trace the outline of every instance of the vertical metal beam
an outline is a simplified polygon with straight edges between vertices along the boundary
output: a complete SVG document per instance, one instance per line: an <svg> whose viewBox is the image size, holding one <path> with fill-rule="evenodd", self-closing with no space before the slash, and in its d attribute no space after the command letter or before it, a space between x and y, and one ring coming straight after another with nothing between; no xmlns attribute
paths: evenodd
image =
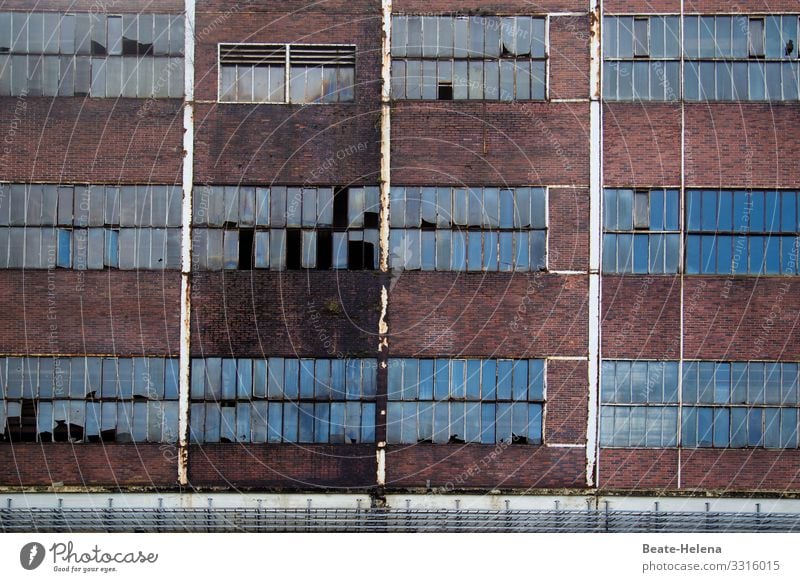
<svg viewBox="0 0 800 582"><path fill-rule="evenodd" d="M382 17L381 74L382 78L381 93L380 126L381 151L380 160L380 194L381 200L380 223L380 270L385 275L389 270L389 207L391 180L391 143L391 26L392 4L391 0L381 0ZM378 354L379 374L387 374L388 350L388 325L386 320L388 307L388 291L385 277L381 290L381 311L379 321ZM386 481L385 460L385 440L379 440L377 444L376 459L377 467L376 482L378 487L383 487ZM385 409L379 412L381 419L386 419Z"/></svg>
<svg viewBox="0 0 800 582"><path fill-rule="evenodd" d="M602 111L601 107L602 85L602 47L601 38L602 16L602 0L590 0L589 12L590 24L590 88L590 190L589 242L588 355L588 404L586 458L586 482L589 487L595 486L599 452L598 438L600 353L601 321L600 316L601 290L600 263L602 239L601 214L602 206Z"/></svg>
<svg viewBox="0 0 800 582"><path fill-rule="evenodd" d="M685 211L686 189L685 174L685 103L683 98L684 60L684 29L685 1L681 0L680 7L680 45L682 49L680 55L680 76L679 93L681 116L680 143L681 150L680 155L680 207L681 242L680 247L682 260L685 256ZM684 281L685 265L681 265L680 276L679 356L678 391L678 432L676 441L678 445L677 452L677 486L680 490L682 477L681 472L682 442L681 443L683 406L682 395L683 389L682 385L684 356L684 308L685 296Z"/></svg>
<svg viewBox="0 0 800 582"><path fill-rule="evenodd" d="M178 480L180 485L188 484L189 399L190 393L190 351L191 329L191 235L194 148L194 94L195 0L185 0L185 35L184 58L185 78L183 120L184 127L182 187L183 193L182 210L181 261L180 352L179 371L179 421Z"/></svg>

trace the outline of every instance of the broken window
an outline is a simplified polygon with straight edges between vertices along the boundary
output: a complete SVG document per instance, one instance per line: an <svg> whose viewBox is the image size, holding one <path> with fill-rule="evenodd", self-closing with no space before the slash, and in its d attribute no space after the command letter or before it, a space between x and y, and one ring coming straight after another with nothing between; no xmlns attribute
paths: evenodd
<svg viewBox="0 0 800 582"><path fill-rule="evenodd" d="M48 269L54 266L81 270L110 268L159 270L180 268L181 220L182 197L180 187L163 185L117 186L62 186L35 184L0 184L0 268Z"/></svg>
<svg viewBox="0 0 800 582"><path fill-rule="evenodd" d="M134 441L139 442L176 442L178 431L178 360L169 358L26 357L0 358L0 378L2 382L0 409L0 439L13 441L60 442Z"/></svg>
<svg viewBox="0 0 800 582"><path fill-rule="evenodd" d="M0 16L0 55L4 54L0 68L0 95L87 96L97 97L178 98L183 96L184 63L182 58L184 41L183 18L177 15L130 14L121 16L83 13L74 14L2 12Z"/></svg>
<svg viewBox="0 0 800 582"><path fill-rule="evenodd" d="M681 251L680 246L680 196L678 190L653 189L649 190L604 189L604 206L603 273L634 273L667 274L679 272Z"/></svg>
<svg viewBox="0 0 800 582"><path fill-rule="evenodd" d="M498 100L544 100L546 96L546 65L545 18L524 16L496 18L486 17L433 17L393 16L392 21L392 98L397 99L460 100L465 99Z"/></svg>
<svg viewBox="0 0 800 582"><path fill-rule="evenodd" d="M274 103L324 103L349 102L354 101L355 47L351 45L263 44L219 44L219 100L223 102Z"/></svg>
<svg viewBox="0 0 800 582"><path fill-rule="evenodd" d="M377 363L372 359L292 359L288 358L238 359L192 359L190 422L190 434L193 442L244 442L367 443L375 441L376 387Z"/></svg>
<svg viewBox="0 0 800 582"><path fill-rule="evenodd" d="M387 442L409 444L418 442L449 443L493 443L540 444L542 440L542 417L544 402L545 379L544 360L390 359L388 365Z"/></svg>
<svg viewBox="0 0 800 582"><path fill-rule="evenodd" d="M285 187L197 186L194 201L193 253L196 267L202 270L245 269L377 269L379 260L379 216L380 210L379 189L375 187Z"/></svg>
<svg viewBox="0 0 800 582"><path fill-rule="evenodd" d="M501 189L495 188L440 188L395 186L390 192L390 263L393 269L415 270L498 271L538 271L546 268L546 189L525 187Z"/></svg>

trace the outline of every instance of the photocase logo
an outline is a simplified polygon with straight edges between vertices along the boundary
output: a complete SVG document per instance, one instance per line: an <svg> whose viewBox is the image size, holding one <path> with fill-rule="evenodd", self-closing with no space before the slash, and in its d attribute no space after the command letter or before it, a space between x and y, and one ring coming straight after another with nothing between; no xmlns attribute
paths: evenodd
<svg viewBox="0 0 800 582"><path fill-rule="evenodd" d="M23 568L27 570L33 570L41 565L45 557L45 549L43 545L37 542L30 542L23 546L20 552L20 562Z"/></svg>

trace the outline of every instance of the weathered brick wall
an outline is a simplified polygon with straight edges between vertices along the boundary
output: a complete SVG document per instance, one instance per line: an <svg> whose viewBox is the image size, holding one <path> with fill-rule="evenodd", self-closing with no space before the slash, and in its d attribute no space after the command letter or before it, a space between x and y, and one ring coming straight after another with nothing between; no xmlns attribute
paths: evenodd
<svg viewBox="0 0 800 582"><path fill-rule="evenodd" d="M2 481L3 486L49 486L55 484L70 486L143 487L166 487L177 486L177 459L175 447L170 445L99 443L95 444L47 443L22 443L10 444L4 443L0 448L0 472L3 476Z"/></svg>
<svg viewBox="0 0 800 582"><path fill-rule="evenodd" d="M329 358L348 356L375 357L378 343L377 334L380 309L380 275L375 272L321 271L299 272L228 271L224 272L197 272L193 274L192 307L192 354L198 356L256 357L275 356L295 357L306 356Z"/></svg>
<svg viewBox="0 0 800 582"><path fill-rule="evenodd" d="M0 354L109 354L121 356L142 355L179 355L180 275L175 271L78 271L57 269L52 271L38 270L8 270L0 272Z"/></svg>
<svg viewBox="0 0 800 582"><path fill-rule="evenodd" d="M397 0L392 3L393 13L422 14L459 14L463 15L472 14L490 15L499 14L544 14L548 12L585 12L588 8L588 3L582 0L537 0L533 2L525 0L494 0L486 1L476 0L455 3L451 0Z"/></svg>
<svg viewBox="0 0 800 582"><path fill-rule="evenodd" d="M449 490L463 490L559 488L580 488L585 486L585 451L581 448L561 448L521 445L463 445L443 446L427 444L418 444L410 446L388 446L386 456L386 489L429 487Z"/></svg>
<svg viewBox="0 0 800 582"><path fill-rule="evenodd" d="M250 445L207 445L191 446L189 454L189 481L193 487L279 488L283 490L308 490L317 488L334 489L367 489L375 486L377 466L374 445L296 445L292 444Z"/></svg>
<svg viewBox="0 0 800 582"><path fill-rule="evenodd" d="M686 489L695 488L703 490L708 489L731 491L765 490L782 493L788 490L800 490L800 450L719 450L697 449L683 451L681 455L681 486Z"/></svg>
<svg viewBox="0 0 800 582"><path fill-rule="evenodd" d="M603 118L604 145L603 176L605 186L680 186L681 151L680 106L666 103L604 103Z"/></svg>
<svg viewBox="0 0 800 582"><path fill-rule="evenodd" d="M589 226L589 196L588 189L580 188L550 188L549 195L548 267L552 271L564 270L588 272Z"/></svg>
<svg viewBox="0 0 800 582"><path fill-rule="evenodd" d="M598 488L602 490L617 489L625 490L644 489L677 489L678 461L678 451L674 449L601 449L598 460L599 476Z"/></svg>
<svg viewBox="0 0 800 582"><path fill-rule="evenodd" d="M796 187L800 182L800 167L789 153L800 148L800 133L786 130L800 126L800 109L793 103L747 104L715 104L687 104L686 109L686 146L685 161L687 186L768 188L773 187Z"/></svg>
<svg viewBox="0 0 800 582"><path fill-rule="evenodd" d="M797 3L793 0L751 0L747 2L734 3L729 0L686 0L684 7L685 13L702 13L706 14L717 13L760 13L787 12L797 11ZM680 0L604 0L603 6L606 14L625 13L645 14L652 13L679 13L681 9Z"/></svg>
<svg viewBox="0 0 800 582"><path fill-rule="evenodd" d="M389 295L388 313L390 354L399 357L469 356L482 357L544 357L558 355L585 356L587 352L588 319L587 314L587 277L572 275L475 273L423 272L404 272L397 280Z"/></svg>
<svg viewBox="0 0 800 582"><path fill-rule="evenodd" d="M588 185L589 126L588 103L490 102L430 102L398 101L392 105L392 180L398 184L451 185L455 183L471 184L548 185Z"/></svg>
<svg viewBox="0 0 800 582"><path fill-rule="evenodd" d="M698 359L769 360L800 361L800 282L795 278L763 278L686 277L685 296L686 307L695 306L690 318L685 316L684 333L685 357Z"/></svg>
<svg viewBox="0 0 800 582"><path fill-rule="evenodd" d="M602 357L608 359L640 358L645 359L678 359L680 355L680 276L613 276L603 276L601 313L602 319Z"/></svg>
<svg viewBox="0 0 800 582"><path fill-rule="evenodd" d="M588 365L586 361L574 361L548 360L544 431L544 442L550 445L559 444L585 444L588 413Z"/></svg>
<svg viewBox="0 0 800 582"><path fill-rule="evenodd" d="M3 155L0 162L0 179L9 181L71 183L79 182L110 183L180 183L181 175L183 120L181 100L113 99L62 97L57 98L39 97L1 97L0 102L0 127L4 128Z"/></svg>
<svg viewBox="0 0 800 582"><path fill-rule="evenodd" d="M555 16L550 19L549 39L550 43L550 99L588 99L590 86L589 77L590 64L589 41L589 16Z"/></svg>
<svg viewBox="0 0 800 582"><path fill-rule="evenodd" d="M31 0L4 0L2 4L2 10L50 11L71 12L92 12L98 14L107 13L111 14L147 12L154 13L180 13L184 11L184 2L180 0L133 0L122 3L117 0L48 0L47 4Z"/></svg>

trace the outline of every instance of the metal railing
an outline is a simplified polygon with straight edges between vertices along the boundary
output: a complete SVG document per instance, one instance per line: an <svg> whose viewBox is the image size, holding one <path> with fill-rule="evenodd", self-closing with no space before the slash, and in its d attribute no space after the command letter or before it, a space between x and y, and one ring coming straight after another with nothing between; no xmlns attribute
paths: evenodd
<svg viewBox="0 0 800 582"><path fill-rule="evenodd" d="M438 510L381 508L353 509L310 508L306 509L208 508L158 508L132 509L116 508L24 508L0 509L0 532L640 532L800 532L800 514L776 513L685 512L578 510Z"/></svg>

